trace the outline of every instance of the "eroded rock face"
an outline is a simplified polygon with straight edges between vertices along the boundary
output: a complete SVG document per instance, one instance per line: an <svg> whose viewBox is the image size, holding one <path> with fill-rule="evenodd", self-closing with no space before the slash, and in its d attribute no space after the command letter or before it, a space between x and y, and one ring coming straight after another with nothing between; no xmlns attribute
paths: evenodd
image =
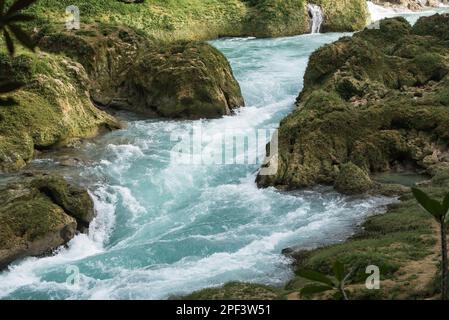
<svg viewBox="0 0 449 320"><path fill-rule="evenodd" d="M89 81L85 70L82 65L68 58L45 53L37 55L25 53L15 58L11 58L5 54L0 54L0 76L11 78L26 84L24 88L9 95L16 100L17 105L0 107L0 172L14 171L20 169L33 157L35 149L43 149L58 145L63 145L77 139L92 137L103 131L114 129L120 127L120 123L111 116L95 107L90 100L89 89Z"/></svg>
<svg viewBox="0 0 449 320"><path fill-rule="evenodd" d="M449 48L445 39L445 30L435 27L441 24L449 25L449 15L438 15L432 17L422 18L413 29L405 19L399 18L382 20L379 30L366 30L321 48L312 55L304 79L304 88L297 100L297 109L281 122L279 133L279 168L276 176L258 176L258 186L274 186L290 188L308 187L317 184L335 185L345 164L351 162L366 173L385 172L405 167L430 173L435 165L448 162L449 114Z"/></svg>
<svg viewBox="0 0 449 320"><path fill-rule="evenodd" d="M0 191L0 201L2 205L0 209L0 269L4 268L14 260L29 256L37 256L49 253L56 248L68 242L75 234L77 230L83 231L88 227L94 216L94 210L93 203L86 190L81 189L68 184L62 177L58 176L41 175L22 179L20 183L11 184Z"/></svg>
<svg viewBox="0 0 449 320"><path fill-rule="evenodd" d="M120 109L129 110L153 117L157 116L173 118L213 118L231 114L233 109L244 105L240 88L225 57L217 50L208 44L196 42L177 42L170 44L162 44L153 42L141 34L125 27L111 27L93 28L80 34L64 33L53 33L41 35L39 43L42 48L48 51L66 54L82 63L89 73L92 85L91 95L97 103Z"/></svg>
<svg viewBox="0 0 449 320"><path fill-rule="evenodd" d="M448 4L447 0L373 0L373 3L387 7L393 7L406 8L413 11L417 11L425 9L427 7L437 7L441 4Z"/></svg>

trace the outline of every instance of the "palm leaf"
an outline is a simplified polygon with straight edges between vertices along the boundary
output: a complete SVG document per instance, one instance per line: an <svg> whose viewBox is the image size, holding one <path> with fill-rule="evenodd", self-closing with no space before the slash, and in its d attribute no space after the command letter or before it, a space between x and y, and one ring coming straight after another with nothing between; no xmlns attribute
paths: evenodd
<svg viewBox="0 0 449 320"><path fill-rule="evenodd" d="M17 0L9 9L6 13L6 15L10 15L23 9L24 9L32 4L38 0Z"/></svg>
<svg viewBox="0 0 449 320"><path fill-rule="evenodd" d="M11 56L13 56L15 52L14 44L11 38L11 37L6 29L4 29L3 32L4 37L7 47L8 51Z"/></svg>
<svg viewBox="0 0 449 320"><path fill-rule="evenodd" d="M7 25L10 30L21 44L27 48L33 52L36 46L34 42L30 37L30 36L25 33L20 27L13 25Z"/></svg>
<svg viewBox="0 0 449 320"><path fill-rule="evenodd" d="M336 278L340 283L344 278L344 266L341 262L337 261L335 261L335 263L333 265L333 271Z"/></svg>
<svg viewBox="0 0 449 320"><path fill-rule="evenodd" d="M447 214L449 210L449 192L445 197L442 204L444 212Z"/></svg>
<svg viewBox="0 0 449 320"><path fill-rule="evenodd" d="M34 20L35 18L33 15L17 13L10 16L5 17L2 21L3 24L5 24L13 22L25 22Z"/></svg>
<svg viewBox="0 0 449 320"><path fill-rule="evenodd" d="M12 81L8 81L4 82L0 82L0 94L3 94L11 92L16 90L22 87L23 85L23 83Z"/></svg>
<svg viewBox="0 0 449 320"><path fill-rule="evenodd" d="M10 97L5 98L7 99L0 98L0 106L13 106L18 105L18 102L12 98Z"/></svg>
<svg viewBox="0 0 449 320"><path fill-rule="evenodd" d="M444 216L445 222L447 222L447 220L449 217L449 192L444 198L442 203L443 209L445 213Z"/></svg>
<svg viewBox="0 0 449 320"><path fill-rule="evenodd" d="M315 285L311 284L313 285L308 285L304 287L300 290L300 295L303 296L307 296L313 294L320 293L334 289L332 288L334 287L323 285Z"/></svg>
<svg viewBox="0 0 449 320"><path fill-rule="evenodd" d="M333 286L334 284L332 280L323 274L320 273L312 270L298 270L297 272L298 276L302 277L309 280L318 282L323 283L329 286Z"/></svg>
<svg viewBox="0 0 449 320"><path fill-rule="evenodd" d="M416 188L412 188L412 191L414 196L420 205L428 212L434 216L437 220L441 220L442 216L445 214L443 208L443 207L438 201L431 198L424 192L421 190Z"/></svg>
<svg viewBox="0 0 449 320"><path fill-rule="evenodd" d="M5 0L0 0L0 16L2 16L4 11L5 5Z"/></svg>

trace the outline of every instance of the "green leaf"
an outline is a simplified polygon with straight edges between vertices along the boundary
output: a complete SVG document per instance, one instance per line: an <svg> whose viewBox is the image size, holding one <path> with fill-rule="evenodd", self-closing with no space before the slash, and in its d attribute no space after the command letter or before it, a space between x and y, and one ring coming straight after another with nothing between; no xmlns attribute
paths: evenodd
<svg viewBox="0 0 449 320"><path fill-rule="evenodd" d="M329 286L333 286L334 284L332 280L325 275L315 271L309 270L298 270L297 273L297 275L304 278L309 280L318 282L323 283Z"/></svg>
<svg viewBox="0 0 449 320"><path fill-rule="evenodd" d="M23 86L23 83L12 81L8 81L6 82L0 82L0 94L3 94L12 92L19 89Z"/></svg>
<svg viewBox="0 0 449 320"><path fill-rule="evenodd" d="M447 214L449 210L449 193L444 197L442 205L443 207L444 212Z"/></svg>
<svg viewBox="0 0 449 320"><path fill-rule="evenodd" d="M5 24L13 22L25 22L34 20L36 18L33 16L28 14L24 14L18 13L10 16L5 17L2 22Z"/></svg>
<svg viewBox="0 0 449 320"><path fill-rule="evenodd" d="M337 260L333 265L333 271L336 278L340 283L344 278L344 266L342 263Z"/></svg>
<svg viewBox="0 0 449 320"><path fill-rule="evenodd" d="M433 215L436 219L440 221L442 217L445 213L443 209L443 207L438 201L431 198L425 193L423 191L416 188L412 188L412 191L414 196L420 205L428 212Z"/></svg>
<svg viewBox="0 0 449 320"><path fill-rule="evenodd" d="M308 285L306 286L300 290L300 295L303 296L307 296L313 294L319 293L331 290L333 289L333 287L324 285Z"/></svg>
<svg viewBox="0 0 449 320"><path fill-rule="evenodd" d="M34 42L20 27L13 25L8 25L8 27L20 43L27 48L33 52L36 46Z"/></svg>
<svg viewBox="0 0 449 320"><path fill-rule="evenodd" d="M7 30L5 28L3 31L4 38L7 46L8 51L11 56L13 56L15 52L14 44Z"/></svg>
<svg viewBox="0 0 449 320"><path fill-rule="evenodd" d="M6 14L7 15L17 12L29 6L38 0L17 0L9 9Z"/></svg>
<svg viewBox="0 0 449 320"><path fill-rule="evenodd" d="M2 16L4 11L5 5L5 0L0 0L0 16Z"/></svg>
<svg viewBox="0 0 449 320"><path fill-rule="evenodd" d="M5 98L7 99L1 98L0 99L0 106L13 106L18 105L17 101L10 97Z"/></svg>

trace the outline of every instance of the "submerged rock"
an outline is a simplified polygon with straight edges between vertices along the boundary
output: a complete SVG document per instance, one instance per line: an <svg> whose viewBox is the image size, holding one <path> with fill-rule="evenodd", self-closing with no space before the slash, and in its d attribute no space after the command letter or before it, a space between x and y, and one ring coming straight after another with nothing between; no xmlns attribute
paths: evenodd
<svg viewBox="0 0 449 320"><path fill-rule="evenodd" d="M398 167L415 168L417 172L426 171L430 174L431 167L448 161L449 115L449 48L445 39L444 28L440 30L437 25L449 25L449 14L422 18L413 29L404 18L385 19L381 21L379 30L366 30L323 47L312 54L304 79L304 88L297 100L297 109L281 122L279 133L279 158L277 175L269 176L258 176L258 186L273 186L295 188L312 186L316 184L334 184L343 192L352 184L345 180L342 172L347 171L346 163L351 162L359 168L353 178L368 182L367 174L388 171ZM366 192L365 183L358 191ZM439 30L431 34L430 30Z"/></svg>
<svg viewBox="0 0 449 320"><path fill-rule="evenodd" d="M152 117L158 116L173 118L212 118L231 114L234 109L244 105L240 88L224 55L207 43L191 42L176 42L169 44L156 43L144 35L129 28L106 26L91 26L90 33L85 30L81 33L61 32L55 33L43 30L39 36L39 46L48 51L65 54L77 60L84 65L89 74L92 86L91 93L93 99L99 104L140 113Z"/></svg>
<svg viewBox="0 0 449 320"><path fill-rule="evenodd" d="M86 190L70 185L60 176L39 175L22 179L21 182L8 185L0 191L0 201L2 205L0 209L0 270L15 260L29 256L39 256L48 253L72 239L77 230L83 231L88 227L94 216L94 209L92 200Z"/></svg>

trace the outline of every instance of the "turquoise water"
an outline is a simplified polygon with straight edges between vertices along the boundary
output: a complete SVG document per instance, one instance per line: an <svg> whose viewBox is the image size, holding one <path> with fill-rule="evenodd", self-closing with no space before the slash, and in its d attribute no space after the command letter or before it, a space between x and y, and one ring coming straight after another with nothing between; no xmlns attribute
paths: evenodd
<svg viewBox="0 0 449 320"><path fill-rule="evenodd" d="M287 246L298 245L306 248L341 241L353 232L355 226L390 200L386 198L348 198L324 188L290 193L281 193L272 188L261 190L257 189L254 180L259 165L180 165L169 156L176 142L170 139L173 132L189 133L193 126L201 125L205 133L202 145L208 153L223 149L220 133L230 128L241 134L253 132L257 128L276 128L280 120L292 110L294 101L300 90L309 55L318 47L335 40L345 34L317 34L275 39L224 39L211 42L228 57L242 89L247 106L238 111L236 115L208 121L169 121L133 119L126 115L128 128L113 132L81 146L73 153L84 163L77 169L58 167L58 159L50 156L35 160L32 166L59 168L69 179L75 179L87 185L94 200L97 214L88 235L77 235L66 248L60 248L53 257L29 258L18 262L0 275L0 298L9 299L162 299L210 286L216 286L232 280L251 281L281 286L292 276L288 260L280 255L280 251ZM77 285L66 284L66 279L76 269L80 271ZM251 148L248 153L262 154L261 150Z"/></svg>

